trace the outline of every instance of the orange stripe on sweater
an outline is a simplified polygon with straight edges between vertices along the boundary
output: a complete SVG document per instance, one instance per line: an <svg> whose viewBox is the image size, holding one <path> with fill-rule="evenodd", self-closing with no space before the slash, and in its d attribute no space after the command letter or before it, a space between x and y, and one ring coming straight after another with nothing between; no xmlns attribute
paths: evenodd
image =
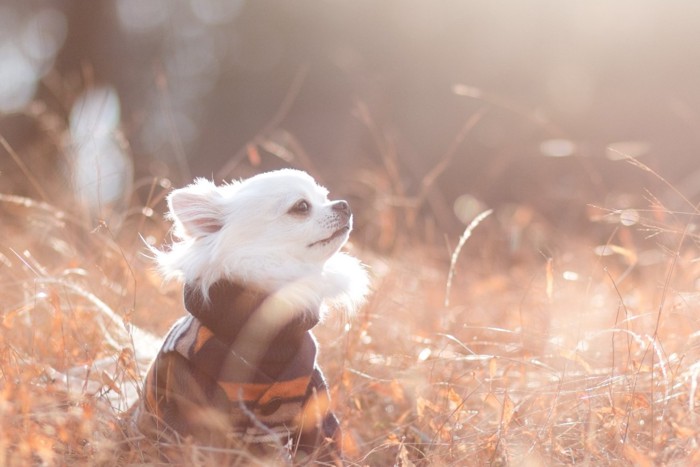
<svg viewBox="0 0 700 467"><path fill-rule="evenodd" d="M197 333L194 349L195 353L200 351L200 350L207 341L214 336L213 332L205 326L200 326L200 327Z"/></svg>
<svg viewBox="0 0 700 467"><path fill-rule="evenodd" d="M305 396L308 385L310 380L310 376L302 376L295 379L287 381L279 381L272 384L267 392L262 396L258 402L261 404L265 404L274 398L288 399Z"/></svg>
<svg viewBox="0 0 700 467"><path fill-rule="evenodd" d="M265 404L274 398L290 399L305 396L307 387L311 378L303 376L293 380L276 382L272 384L260 383L240 383L219 381L218 383L227 395L230 400L255 401L260 404Z"/></svg>

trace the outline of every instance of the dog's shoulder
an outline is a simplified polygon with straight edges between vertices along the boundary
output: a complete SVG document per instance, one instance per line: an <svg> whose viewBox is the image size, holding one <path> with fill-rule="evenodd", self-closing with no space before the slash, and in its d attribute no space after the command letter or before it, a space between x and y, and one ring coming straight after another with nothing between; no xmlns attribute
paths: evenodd
<svg viewBox="0 0 700 467"><path fill-rule="evenodd" d="M161 437L169 432L184 437L191 435L201 442L212 443L211 437L219 433L224 433L230 429L228 418L225 414L229 411L230 402L215 380L199 369L178 352L161 352L155 360L145 382L142 403L146 406L138 411L137 426L142 433L150 433Z"/></svg>

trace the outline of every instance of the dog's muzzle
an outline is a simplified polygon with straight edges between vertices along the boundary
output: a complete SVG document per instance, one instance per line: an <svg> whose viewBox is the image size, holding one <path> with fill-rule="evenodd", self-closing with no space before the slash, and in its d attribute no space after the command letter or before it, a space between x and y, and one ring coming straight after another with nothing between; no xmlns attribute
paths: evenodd
<svg viewBox="0 0 700 467"><path fill-rule="evenodd" d="M332 233L329 237L319 240L309 244L308 247L310 247L329 244L337 238L346 236L352 228L352 213L348 203L342 200L340 201L336 201L331 204L332 211L338 216L338 220L337 224L339 228Z"/></svg>
<svg viewBox="0 0 700 467"><path fill-rule="evenodd" d="M343 200L339 200L341 201L336 201L332 203L331 207L333 211L341 215L345 223L352 217L352 213L349 204Z"/></svg>

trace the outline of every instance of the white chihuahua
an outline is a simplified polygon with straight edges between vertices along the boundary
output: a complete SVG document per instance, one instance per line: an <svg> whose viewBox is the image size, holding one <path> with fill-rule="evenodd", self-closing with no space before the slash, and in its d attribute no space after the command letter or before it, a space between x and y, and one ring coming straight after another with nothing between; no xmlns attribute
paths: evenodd
<svg viewBox="0 0 700 467"><path fill-rule="evenodd" d="M223 278L271 292L292 285L291 299L296 295L300 305L318 306L323 301L340 302L345 310L353 311L367 291L367 277L358 260L338 251L348 239L352 226L352 214L346 201L328 201L328 190L318 185L306 172L288 169L259 174L241 182L218 186L205 179L197 179L192 185L173 191L168 198L171 218L174 222L174 234L179 239L168 252L155 251L160 270L166 279L182 275L187 284L197 283L205 295L212 284Z"/></svg>
<svg viewBox="0 0 700 467"><path fill-rule="evenodd" d="M161 272L167 278L179 276L185 280L184 304L188 314L173 325L147 376L141 401L134 411L134 419L141 432L152 435L192 436L198 443L223 446L244 442L247 446L282 446L335 463L340 459L340 433L337 420L329 408L327 385L316 361L316 342L309 331L320 319L327 303L352 312L363 300L368 288L367 274L358 260L340 251L352 228L352 215L347 201L328 201L328 192L303 171L286 169L258 175L243 181L220 186L201 178L191 185L174 191L167 197L176 240L169 251L153 250Z"/></svg>

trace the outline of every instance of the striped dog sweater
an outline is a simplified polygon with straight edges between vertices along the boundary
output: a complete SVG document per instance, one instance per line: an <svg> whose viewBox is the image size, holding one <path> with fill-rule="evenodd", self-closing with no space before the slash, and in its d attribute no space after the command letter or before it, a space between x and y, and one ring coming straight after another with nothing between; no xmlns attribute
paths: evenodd
<svg viewBox="0 0 700 467"><path fill-rule="evenodd" d="M316 362L317 345L309 330L318 322L318 314L307 310L289 310L269 296L228 281L218 281L209 290L209 300L204 298L198 287L185 285L184 304L189 314L181 318L172 326L146 377L142 398L135 417L138 428L144 433L159 436L169 432L182 436L192 435L199 444L226 445L233 439L249 445L270 443L285 445L290 441L300 449L310 452L321 444L328 443L335 454L339 454L338 442L339 428L337 420L328 407L328 389L322 373Z"/></svg>

